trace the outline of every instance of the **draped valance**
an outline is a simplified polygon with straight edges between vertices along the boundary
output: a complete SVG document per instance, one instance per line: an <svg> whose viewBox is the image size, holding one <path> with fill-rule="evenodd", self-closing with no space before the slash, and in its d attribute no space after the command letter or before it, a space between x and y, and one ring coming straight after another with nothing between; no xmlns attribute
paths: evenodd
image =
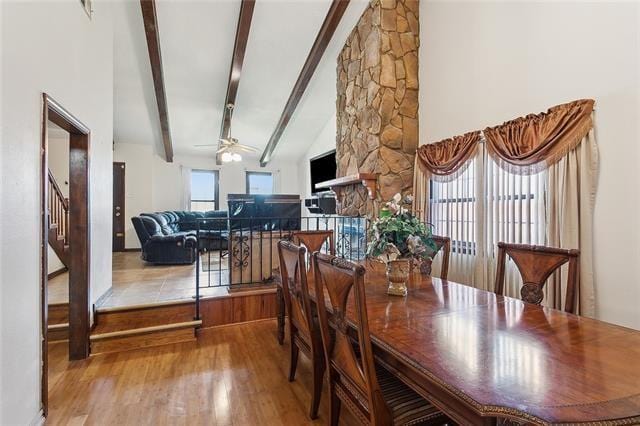
<svg viewBox="0 0 640 426"><path fill-rule="evenodd" d="M523 175L533 174L545 169L554 164L579 145L582 140L593 127L592 118L594 99L583 99L555 106L540 114L532 114L509 121L501 125L493 127L487 127L484 131L484 135L487 145L487 152L502 168L512 173Z"/></svg>
<svg viewBox="0 0 640 426"><path fill-rule="evenodd" d="M478 143L481 139L481 131L474 131L462 135L447 139L434 143L420 146L417 151L416 162L423 172L430 175L431 179L442 181L453 180L463 172L471 159L477 151Z"/></svg>

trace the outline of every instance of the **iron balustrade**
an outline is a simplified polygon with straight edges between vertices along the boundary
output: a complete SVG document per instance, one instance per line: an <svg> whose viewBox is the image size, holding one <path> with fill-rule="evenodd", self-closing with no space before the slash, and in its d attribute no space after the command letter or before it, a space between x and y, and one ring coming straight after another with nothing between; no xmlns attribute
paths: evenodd
<svg viewBox="0 0 640 426"><path fill-rule="evenodd" d="M272 283L274 278L274 269L279 268L277 242L283 239L291 239L294 231L321 230L333 230L336 255L352 261L363 260L366 254L367 238L370 223L367 218L335 215L316 215L297 217L207 218L195 219L198 254L196 258L196 319L199 319L199 303L203 290L221 287L227 287L233 289L247 288ZM320 251L328 252L328 241Z"/></svg>

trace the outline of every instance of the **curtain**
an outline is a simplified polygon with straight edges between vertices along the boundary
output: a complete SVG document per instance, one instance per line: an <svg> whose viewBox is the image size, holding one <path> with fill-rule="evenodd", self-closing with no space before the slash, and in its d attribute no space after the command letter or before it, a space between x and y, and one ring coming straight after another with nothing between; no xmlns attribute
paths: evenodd
<svg viewBox="0 0 640 426"><path fill-rule="evenodd" d="M547 245L545 236L546 222L546 203L545 199L547 176L545 171L530 175L518 175L504 169L485 152L486 170L486 175L482 191L484 202L482 222L485 228L482 240L483 248L483 261L485 265L483 282L487 289L494 290L497 267L498 242L504 242L537 245ZM523 284L518 269L511 260L505 263L505 295L516 298L520 298L520 288Z"/></svg>
<svg viewBox="0 0 640 426"><path fill-rule="evenodd" d="M434 144L421 146L418 150L414 175L414 210L421 219L433 223L435 234L452 238L452 250L449 268L449 279L488 289L494 288L497 265L497 245L498 241L580 249L580 259L577 313L593 316L595 309L593 258L593 213L598 165L598 152L593 130L593 100L585 99L556 106L543 113L529 115L484 130L484 145L481 132L472 132ZM544 305L562 309L565 295L568 265L551 277L545 288ZM514 262L507 262L505 294L517 298L522 281ZM434 276L439 272L437 257L434 261Z"/></svg>
<svg viewBox="0 0 640 426"><path fill-rule="evenodd" d="M592 119L594 100L588 99L583 99L555 106L540 114L532 114L509 121L499 126L489 127L484 130L488 153L502 168L516 174L533 174L546 169L557 162L578 146L585 136L593 126Z"/></svg>
<svg viewBox="0 0 640 426"><path fill-rule="evenodd" d="M449 182L454 180L464 172L477 153L478 143L482 137L480 131L475 131L434 143L420 146L416 152L414 168L414 196L413 209L420 219L426 220L428 216L430 186L429 181Z"/></svg>
<svg viewBox="0 0 640 426"><path fill-rule="evenodd" d="M482 217L483 204L481 197L481 183L483 179L483 159L481 154L476 154L468 163L463 173L459 174L456 179L448 181L430 181L429 207L427 221L433 225L433 234L451 238L451 250L449 262L448 279L457 282L467 283L480 288L486 288L483 278L482 245L482 220L478 219ZM440 276L442 255L438 254L433 260L433 276Z"/></svg>
<svg viewBox="0 0 640 426"><path fill-rule="evenodd" d="M182 209L186 211L191 211L191 173L192 169L188 167L182 166L180 168L181 174L182 194L181 199Z"/></svg>
<svg viewBox="0 0 640 426"><path fill-rule="evenodd" d="M583 315L593 316L595 312L595 301L593 255L593 213L597 183L598 161L598 151L593 129L582 140L579 145L548 169L547 218L548 227L546 236L548 245L558 247L576 248L580 249L577 312ZM547 285L548 305L560 309L564 308L560 303L566 293L566 287L568 267L564 265L559 275L555 275Z"/></svg>

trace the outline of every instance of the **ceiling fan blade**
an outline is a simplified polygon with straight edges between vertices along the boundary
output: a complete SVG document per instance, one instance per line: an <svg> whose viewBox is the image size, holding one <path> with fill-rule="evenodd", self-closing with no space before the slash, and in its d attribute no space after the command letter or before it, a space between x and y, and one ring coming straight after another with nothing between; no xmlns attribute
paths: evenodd
<svg viewBox="0 0 640 426"><path fill-rule="evenodd" d="M256 152L259 150L255 148L250 146L240 144L236 144L235 147L241 150L248 152Z"/></svg>
<svg viewBox="0 0 640 426"><path fill-rule="evenodd" d="M221 148L216 151L216 154L219 154L223 152L227 151L228 147L225 146Z"/></svg>
<svg viewBox="0 0 640 426"><path fill-rule="evenodd" d="M198 144L196 145L192 145L195 147L210 147L214 148L217 146L213 144Z"/></svg>

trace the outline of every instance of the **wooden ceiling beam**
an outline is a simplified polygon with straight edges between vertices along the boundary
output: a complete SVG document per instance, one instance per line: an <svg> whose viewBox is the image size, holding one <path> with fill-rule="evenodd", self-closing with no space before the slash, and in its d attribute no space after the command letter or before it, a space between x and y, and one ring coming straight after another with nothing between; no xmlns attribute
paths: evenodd
<svg viewBox="0 0 640 426"><path fill-rule="evenodd" d="M271 159L274 151L282 135L294 113L321 59L345 12L350 0L333 0L323 23L306 60L286 104L275 129L260 159L260 163L261 167L266 166Z"/></svg>
<svg viewBox="0 0 640 426"><path fill-rule="evenodd" d="M158 109L161 132L165 153L166 162L173 162L173 151L170 128L166 95L163 72L159 33L157 20L155 0L140 0L148 50L153 79L156 100Z"/></svg>
<svg viewBox="0 0 640 426"><path fill-rule="evenodd" d="M223 107L223 114L219 138L229 137L233 109L226 107L230 104L235 105L246 50L251 24L255 4L255 0L242 0L240 10L237 26L231 65L230 66L227 90L225 100ZM216 157L216 163L220 166L221 160L219 153ZM221 147L219 142L218 147Z"/></svg>

